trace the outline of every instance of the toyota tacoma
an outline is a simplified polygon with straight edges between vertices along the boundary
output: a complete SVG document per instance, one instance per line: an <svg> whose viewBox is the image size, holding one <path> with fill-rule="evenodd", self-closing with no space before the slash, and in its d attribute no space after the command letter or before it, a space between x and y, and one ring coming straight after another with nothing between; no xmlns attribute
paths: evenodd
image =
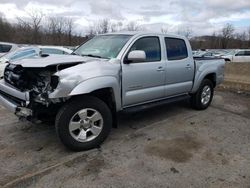
<svg viewBox="0 0 250 188"><path fill-rule="evenodd" d="M104 34L97 36L78 47L71 55L51 55L29 58L9 63L5 68L4 75L0 81L0 103L6 108L17 116L31 121L38 120L45 121L49 119L54 119L57 133L64 146L76 151L80 151L98 147L108 135L112 127L116 125L116 114L121 111L138 110L144 108L179 100L190 98L192 107L199 110L206 109L211 103L215 87L223 81L224 75L224 60L217 58L193 58L189 41L184 37L176 35L134 32Z"/></svg>

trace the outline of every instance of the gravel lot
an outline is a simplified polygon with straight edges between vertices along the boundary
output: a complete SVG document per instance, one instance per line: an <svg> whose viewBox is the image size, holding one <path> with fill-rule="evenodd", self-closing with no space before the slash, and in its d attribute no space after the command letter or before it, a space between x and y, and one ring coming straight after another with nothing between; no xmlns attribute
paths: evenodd
<svg viewBox="0 0 250 188"><path fill-rule="evenodd" d="M0 107L0 187L104 187L227 187L250 187L250 96L222 91L217 91L211 107L204 111L196 111L189 108L188 102L184 102L163 106L132 114L124 114L119 116L119 128L113 129L110 136L100 148L85 152L74 153L65 149L56 137L54 127L40 124L31 124L18 121L16 117Z"/></svg>

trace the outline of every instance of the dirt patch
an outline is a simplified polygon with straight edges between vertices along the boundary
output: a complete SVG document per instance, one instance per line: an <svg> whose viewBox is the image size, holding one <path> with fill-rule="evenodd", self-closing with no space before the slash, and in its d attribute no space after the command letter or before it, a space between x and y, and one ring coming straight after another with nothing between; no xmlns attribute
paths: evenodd
<svg viewBox="0 0 250 188"><path fill-rule="evenodd" d="M179 173L179 172L176 168L172 167L171 169L170 167L170 171L174 173Z"/></svg>
<svg viewBox="0 0 250 188"><path fill-rule="evenodd" d="M88 155L83 155L80 157L76 157L75 159L65 162L64 165L70 168L71 167L76 167L76 166L80 164L78 163L82 163L87 161Z"/></svg>
<svg viewBox="0 0 250 188"><path fill-rule="evenodd" d="M217 153L217 154L212 152L211 150L206 150L208 151L204 152L204 159L209 161L211 163L217 165L227 165L229 164L229 160L224 156L225 155L221 153Z"/></svg>
<svg viewBox="0 0 250 188"><path fill-rule="evenodd" d="M197 140L196 138L188 136L184 136L186 137L181 137L170 140L163 139L152 142L148 144L145 148L145 152L146 154L156 156L165 159L174 161L179 163L186 162L191 159L192 155L193 156L192 152L196 151L202 147L202 143Z"/></svg>
<svg viewBox="0 0 250 188"><path fill-rule="evenodd" d="M93 174L95 175L99 174L101 170L106 164L104 158L100 157L102 158L97 158L90 160L87 164L81 171L80 176L85 176Z"/></svg>

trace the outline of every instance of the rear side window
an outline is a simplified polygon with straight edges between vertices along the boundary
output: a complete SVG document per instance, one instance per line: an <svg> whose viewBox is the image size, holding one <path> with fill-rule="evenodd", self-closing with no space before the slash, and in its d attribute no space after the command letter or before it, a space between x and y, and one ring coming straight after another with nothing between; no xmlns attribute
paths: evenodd
<svg viewBox="0 0 250 188"><path fill-rule="evenodd" d="M42 54L64 54L62 50L50 48L41 48Z"/></svg>
<svg viewBox="0 0 250 188"><path fill-rule="evenodd" d="M25 51L22 51L18 52L13 56L9 59L12 60L14 60L20 58L26 57L27 56L31 56L36 54L36 51L34 50L29 50Z"/></svg>
<svg viewBox="0 0 250 188"><path fill-rule="evenodd" d="M175 38L167 38L169 37L165 38L165 42L167 51L167 54L168 60L180 60L188 57L188 54L186 45L184 40Z"/></svg>
<svg viewBox="0 0 250 188"><path fill-rule="evenodd" d="M250 51L245 51L245 55L248 56L250 56Z"/></svg>
<svg viewBox="0 0 250 188"><path fill-rule="evenodd" d="M161 51L160 42L158 37L144 37L139 39L134 43L129 52L132 51L137 50L141 50L145 52L146 56L146 60L143 62L149 62L160 61L161 59Z"/></svg>
<svg viewBox="0 0 250 188"><path fill-rule="evenodd" d="M9 45L0 44L0 53L6 53L10 51L12 47L13 46Z"/></svg>
<svg viewBox="0 0 250 188"><path fill-rule="evenodd" d="M235 55L238 56L244 56L245 54L245 52L244 51L240 51Z"/></svg>

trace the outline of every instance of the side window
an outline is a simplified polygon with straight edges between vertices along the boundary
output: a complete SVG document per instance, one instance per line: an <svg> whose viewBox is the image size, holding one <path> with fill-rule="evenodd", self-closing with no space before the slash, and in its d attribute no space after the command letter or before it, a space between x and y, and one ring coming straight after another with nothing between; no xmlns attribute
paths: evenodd
<svg viewBox="0 0 250 188"><path fill-rule="evenodd" d="M6 45L2 44L1 46L0 44L0 52L2 53L6 53L10 51L12 47L11 45Z"/></svg>
<svg viewBox="0 0 250 188"><path fill-rule="evenodd" d="M250 51L245 51L245 56L250 56Z"/></svg>
<svg viewBox="0 0 250 188"><path fill-rule="evenodd" d="M15 52L15 56L14 54L10 59L10 60L14 60L22 57L25 56L25 51L20 51L16 53Z"/></svg>
<svg viewBox="0 0 250 188"><path fill-rule="evenodd" d="M138 39L132 46L129 52L136 50L141 50L145 52L146 56L146 60L143 62L149 62L160 61L161 59L161 52L160 41L158 37L145 37Z"/></svg>
<svg viewBox="0 0 250 188"><path fill-rule="evenodd" d="M36 51L34 50L23 50L25 51L20 51L14 54L10 59L10 60L14 60L20 58L24 58L28 56L35 55L36 53Z"/></svg>
<svg viewBox="0 0 250 188"><path fill-rule="evenodd" d="M165 42L166 46L168 60L179 60L187 58L188 56L187 48L184 40L175 38L167 38L169 37L165 38Z"/></svg>
<svg viewBox="0 0 250 188"><path fill-rule="evenodd" d="M41 48L42 54L63 54L63 51L57 49L49 48Z"/></svg>
<svg viewBox="0 0 250 188"><path fill-rule="evenodd" d="M244 56L245 54L245 52L244 51L240 51L234 56Z"/></svg>

